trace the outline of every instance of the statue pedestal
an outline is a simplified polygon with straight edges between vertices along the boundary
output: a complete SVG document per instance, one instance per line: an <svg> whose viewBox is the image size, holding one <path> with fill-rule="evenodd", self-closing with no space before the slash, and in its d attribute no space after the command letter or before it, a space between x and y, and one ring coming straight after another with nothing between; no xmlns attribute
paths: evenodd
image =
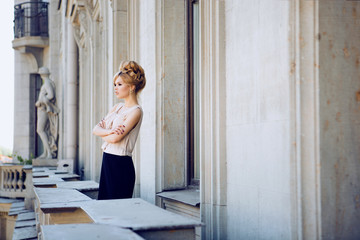
<svg viewBox="0 0 360 240"><path fill-rule="evenodd" d="M34 159L32 160L32 164L33 166L44 167L57 167L58 163L58 160L56 159L48 159L36 158L38 159Z"/></svg>

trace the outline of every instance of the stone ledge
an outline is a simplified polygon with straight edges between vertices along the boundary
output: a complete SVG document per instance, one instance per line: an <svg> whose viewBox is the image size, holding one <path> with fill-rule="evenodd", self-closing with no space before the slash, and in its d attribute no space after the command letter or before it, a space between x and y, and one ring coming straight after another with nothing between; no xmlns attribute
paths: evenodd
<svg viewBox="0 0 360 240"><path fill-rule="evenodd" d="M17 220L15 224L15 228L30 227L35 227L36 225L35 217L34 219L26 220Z"/></svg>
<svg viewBox="0 0 360 240"><path fill-rule="evenodd" d="M162 198L170 199L175 201L189 205L196 207L199 207L200 205L200 194L198 190L194 189L187 189L183 190L169 191L159 193L156 195Z"/></svg>
<svg viewBox="0 0 360 240"><path fill-rule="evenodd" d="M13 240L28 239L36 239L37 237L37 232L35 227L33 226L29 226L27 227L15 228L13 234Z"/></svg>
<svg viewBox="0 0 360 240"><path fill-rule="evenodd" d="M63 224L59 225L45 225L41 226L41 235L44 240L54 240L63 239L72 240L76 240L80 238L90 240L94 239L98 240L103 239L120 239L142 240L143 238L138 235L130 230L122 228L117 226L96 224Z"/></svg>
<svg viewBox="0 0 360 240"><path fill-rule="evenodd" d="M40 167L38 166L47 167L57 167L58 160L56 159L33 159L32 164L35 168L37 166Z"/></svg>
<svg viewBox="0 0 360 240"><path fill-rule="evenodd" d="M17 38L12 41L12 47L17 50L20 50L27 47L31 47L44 48L49 46L49 39L48 37L34 36L25 36L27 37Z"/></svg>

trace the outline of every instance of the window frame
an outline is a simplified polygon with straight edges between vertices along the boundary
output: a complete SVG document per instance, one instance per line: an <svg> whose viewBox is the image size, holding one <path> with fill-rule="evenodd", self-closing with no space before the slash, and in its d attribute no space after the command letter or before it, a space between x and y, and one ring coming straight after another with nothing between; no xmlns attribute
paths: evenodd
<svg viewBox="0 0 360 240"><path fill-rule="evenodd" d="M31 131L30 135L34 137L34 145L31 151L30 151L33 155L34 157L38 157L43 151L43 146L40 137L37 133L37 123L38 119L37 112L37 108L35 105L38 99L43 82L39 74L35 73L36 74L30 74L30 102L29 100L31 112L31 117L33 120L33 126L30 131Z"/></svg>
<svg viewBox="0 0 360 240"><path fill-rule="evenodd" d="M187 26L188 32L187 30L188 37L187 35L188 43L187 53L188 63L188 90L187 94L188 94L187 100L188 110L187 124L188 130L188 142L187 161L188 165L187 172L187 180L188 186L192 186L198 188L200 183L200 179L195 179L195 155L194 157L195 151L195 142L194 119L195 115L194 110L194 71L193 67L194 61L194 56L193 52L194 48L193 42L194 38L193 30L194 32L193 22L194 24L193 11L193 4L199 3L199 0L188 0L187 8L188 22Z"/></svg>

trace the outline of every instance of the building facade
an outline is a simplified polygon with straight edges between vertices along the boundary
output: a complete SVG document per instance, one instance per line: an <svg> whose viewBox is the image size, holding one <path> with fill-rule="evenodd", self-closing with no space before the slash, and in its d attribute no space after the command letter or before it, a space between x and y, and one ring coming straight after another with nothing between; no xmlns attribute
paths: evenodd
<svg viewBox="0 0 360 240"><path fill-rule="evenodd" d="M98 180L101 166L101 140L91 134L92 129L116 102L113 92L112 78L122 60L129 59L136 60L145 70L147 84L139 99L144 111L143 122L134 155L137 177L134 195L172 211L199 219L205 224L200 233L203 239L354 239L360 237L360 166L359 162L360 150L360 45L359 41L360 5L359 1L289 1L269 0L247 1L225 0L52 0L47 4L48 18L48 35L26 36L15 37L13 44L15 51L15 113L14 152L24 156L38 155L41 150L36 134L36 111L33 105L39 86L38 68L45 66L50 69L50 77L56 85L56 103L60 110L59 121L58 159L75 159L75 170L85 179ZM15 0L15 6L26 1Z"/></svg>

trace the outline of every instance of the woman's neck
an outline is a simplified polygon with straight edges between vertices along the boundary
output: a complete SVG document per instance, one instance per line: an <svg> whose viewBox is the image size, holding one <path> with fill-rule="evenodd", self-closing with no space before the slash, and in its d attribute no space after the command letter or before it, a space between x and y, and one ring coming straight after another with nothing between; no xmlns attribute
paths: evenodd
<svg viewBox="0 0 360 240"><path fill-rule="evenodd" d="M124 99L125 101L125 102L124 106L129 107L131 107L139 104L138 103L136 96L132 95Z"/></svg>

